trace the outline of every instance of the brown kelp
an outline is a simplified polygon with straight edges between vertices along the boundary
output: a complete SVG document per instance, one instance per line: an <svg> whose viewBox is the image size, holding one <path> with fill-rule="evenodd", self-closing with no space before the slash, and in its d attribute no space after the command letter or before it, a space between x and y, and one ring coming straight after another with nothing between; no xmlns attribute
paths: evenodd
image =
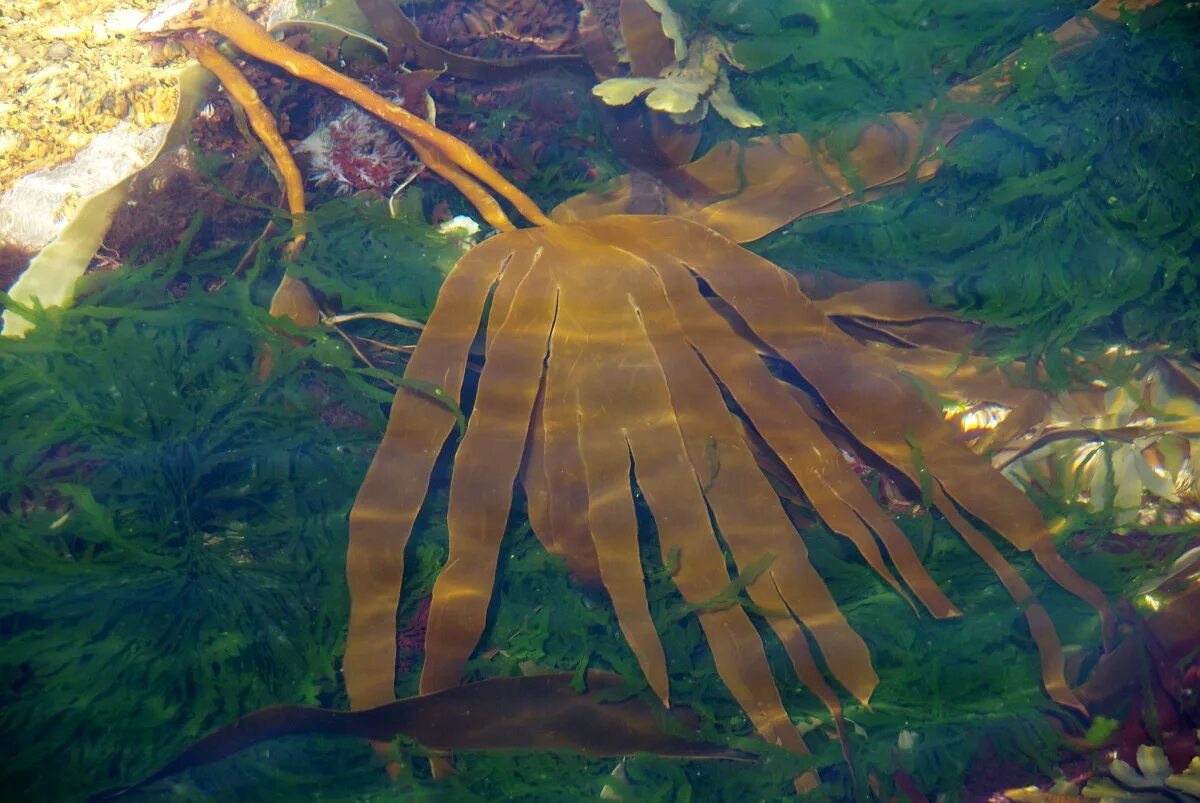
<svg viewBox="0 0 1200 803"><path fill-rule="evenodd" d="M690 740L681 735L689 726L687 719L632 696L620 676L594 670L577 678L571 673L492 679L446 689L438 693L402 699L375 708L346 712L306 706L277 706L256 711L206 736L138 785L111 790L92 799L109 800L182 771L221 760L262 741L289 735L315 732L355 736L386 742L403 735L432 750L572 750L591 756L620 756L643 752L681 758L747 760L753 756L731 748Z"/></svg>
<svg viewBox="0 0 1200 803"><path fill-rule="evenodd" d="M867 562L902 596L910 594L937 618L959 613L926 571L910 543L867 490L820 424L830 417L861 447L923 490L1020 604L1041 653L1043 681L1053 700L1082 709L1066 682L1062 649L1048 616L1023 579L968 517L981 521L1018 549L1031 551L1053 578L1104 613L1103 596L1056 554L1051 527L1026 495L960 442L887 353L851 337L806 296L792 275L735 244L751 236L690 214L608 215L557 222L462 143L322 64L275 41L226 0L216 0L166 22L175 29L208 29L228 37L245 52L334 91L398 127L427 165L460 189L500 233L467 253L447 278L392 406L388 428L352 511L347 572L353 601L344 675L354 708L373 708L394 698L395 628L407 540L427 492L434 465L456 426L467 359L482 323L486 329L483 368L466 432L455 451L449 503L450 556L434 587L421 689L430 694L456 686L484 627L501 543L517 483L526 490L534 533L583 577L602 584L650 686L665 705L671 699L665 660L647 603L639 556L634 484L654 516L660 550L678 589L704 629L720 675L765 739L800 753L807 749L779 696L752 613L762 617L780 639L798 675L838 718L841 705L809 649L811 635L830 674L859 700L867 701L877 680L865 645L840 613L754 454L765 446L832 530L851 540ZM834 183L825 202L798 197L812 187L768 185L767 195L795 212L733 211L766 230L837 201L851 191ZM923 138L885 137L876 145L869 131L862 141L886 168L880 187L906 176L924 152L908 148ZM505 198L534 226L517 230L489 189ZM796 371L800 383L790 389L773 374L763 357ZM745 590L748 603L727 594L732 583ZM811 152L795 151L796 163L813 161ZM726 550L737 567L737 578L728 574Z"/></svg>

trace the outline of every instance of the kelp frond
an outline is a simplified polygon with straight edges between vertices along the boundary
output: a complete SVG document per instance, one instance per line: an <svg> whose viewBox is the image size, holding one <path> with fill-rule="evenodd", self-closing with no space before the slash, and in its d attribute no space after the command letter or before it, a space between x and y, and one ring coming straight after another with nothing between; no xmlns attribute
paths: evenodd
<svg viewBox="0 0 1200 803"><path fill-rule="evenodd" d="M466 436L457 449L450 496L450 556L434 588L422 690L429 693L456 684L482 632L515 480L525 487L535 533L584 577L599 577L651 687L665 703L670 699L665 662L648 608L638 552L631 473L655 518L662 556L679 555L674 581L700 619L724 680L768 740L803 749L778 697L757 633L741 606L705 610L704 604L730 583L721 542L743 572L767 555L775 558L746 590L784 645L798 674L836 713L839 704L808 653L803 627L812 635L833 677L860 700L867 701L877 681L864 644L847 623L807 558L805 547L754 457L753 446L722 392L727 393L831 529L852 540L869 564L901 594L911 593L938 618L959 613L922 567L909 542L879 506L806 409L769 371L758 351L791 363L859 442L917 483L928 472L937 505L1022 605L1043 655L1046 689L1061 704L1080 707L1063 678L1062 651L1048 618L1017 573L959 509L980 518L1020 549L1031 549L1058 580L1102 608L1102 598L1054 555L1049 528L1029 498L956 440L939 415L882 355L842 332L802 294L791 276L706 228L676 217L615 216L573 224L504 233L475 248L452 273L407 372L457 392L484 303L494 284L483 371ZM425 494L431 468L454 424L450 412L424 397L401 390L392 409L390 428L352 512L351 580L355 595L345 673L356 703L374 704L391 694L392 646L403 543ZM713 305L718 298L732 310L732 321Z"/></svg>
<svg viewBox="0 0 1200 803"><path fill-rule="evenodd" d="M676 586L702 626L722 679L766 740L805 753L803 738L784 708L751 612L762 616L782 643L798 675L840 721L840 703L810 651L810 635L832 677L859 700L868 701L877 681L865 643L848 623L808 558L804 543L755 457L764 450L832 530L850 540L870 566L897 592L939 618L959 615L894 521L880 508L821 424L831 418L861 447L919 486L1019 603L1041 653L1044 685L1056 702L1083 709L1064 678L1063 651L1049 618L1019 574L968 517L981 521L1019 550L1031 550L1053 579L1104 612L1100 591L1073 572L1054 550L1050 527L1029 498L962 443L886 352L853 339L803 293L794 277L730 240L749 237L736 225L730 234L685 217L613 215L555 223L468 147L325 66L276 42L225 0L206 5L188 24L224 33L249 53L331 89L396 125L429 165L461 189L502 232L467 253L449 275L397 391L385 436L352 510L347 565L352 611L343 673L354 708L372 708L394 699L395 633L407 541L427 493L435 462L455 428L469 352L482 324L486 330L483 368L466 432L455 452L449 502L449 557L434 586L420 690L428 695L457 685L483 631L516 484L525 488L533 530L549 550L562 553L579 578L602 584L650 687L665 705L670 702L669 674L642 577L634 485L653 515L661 552ZM880 158L880 185L902 179L915 153L886 136L870 153ZM485 186L509 200L536 227L516 230ZM780 382L763 358L789 364L807 384L803 391ZM726 552L735 563L751 605L730 598ZM769 202L756 225L778 225L796 215ZM789 189L767 182L767 196L794 198ZM835 184L821 207L853 191ZM762 168L750 154L743 179ZM731 218L754 223L755 213Z"/></svg>
<svg viewBox="0 0 1200 803"><path fill-rule="evenodd" d="M493 679L457 686L439 693L398 700L376 708L347 712L307 706L285 705L261 709L243 717L202 738L148 778L132 786L113 789L91 799L96 801L113 799L172 775L220 760L263 741L289 735L318 732L354 736L387 742L400 736L411 738L431 750L456 750L571 749L590 756L624 756L642 752L688 759L752 760L754 756L722 745L694 741L681 735L687 726L631 694L619 675L591 670L579 679L572 673Z"/></svg>

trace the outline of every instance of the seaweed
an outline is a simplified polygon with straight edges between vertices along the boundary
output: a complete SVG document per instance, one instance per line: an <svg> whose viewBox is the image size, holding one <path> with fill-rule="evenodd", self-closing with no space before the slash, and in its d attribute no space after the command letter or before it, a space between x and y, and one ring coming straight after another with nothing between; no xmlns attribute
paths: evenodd
<svg viewBox="0 0 1200 803"><path fill-rule="evenodd" d="M288 272L309 283L333 308L343 312L384 311L410 318L424 319L432 307L446 272L461 253L461 244L453 238L440 235L425 223L421 193L407 192L391 210L387 203L357 197L334 199L315 208L307 217L303 227L306 232L305 247Z"/></svg>
<svg viewBox="0 0 1200 803"><path fill-rule="evenodd" d="M296 345L262 309L280 270L264 257L245 277L208 290L238 262L239 249L184 256L186 246L137 270L95 276L78 307L40 313L40 325L23 341L0 341L0 391L5 392L0 589L2 707L0 731L11 748L0 781L6 796L67 801L150 772L211 728L250 710L277 703L345 705L338 669L346 607L343 567L346 512L384 418L376 377L349 358L327 358L337 339L330 331L306 332L309 343ZM1035 656L1019 615L996 597L985 574L944 521L902 517L898 520L955 602L974 609L969 621L920 620L841 540L820 526L804 533L815 563L855 627L875 645L881 683L872 707L846 710L863 735L853 736L859 790L870 772L891 776L899 731L919 733L914 749L898 753L904 767L924 789L961 789L974 746L988 737L999 754L1042 766L1054 750ZM184 800L361 800L384 795L414 800L585 799L599 793L615 762L561 754L462 752L453 780L432 781L412 744L397 744L403 774L390 782L367 745L307 735L263 746L171 781L172 794ZM695 618L671 619L683 603L653 545L653 520L639 501L647 595L667 656L674 698L700 714L703 735L762 755L755 766L723 766L639 756L623 762L627 800L777 800L797 773L823 767L829 796L845 800L856 789L834 738L815 739L807 760L747 739L753 728L717 677ZM497 596L470 677L510 677L532 666L562 671L595 668L640 678L610 605L578 594L561 559L544 553L518 509L506 536ZM445 555L445 493L434 494L418 522L405 580L414 601L427 595ZM328 269L341 270L361 248L362 200L312 210L330 247ZM1028 572L1071 643L1093 646L1100 638L1081 604L1036 572ZM1111 594L1137 586L1147 571L1138 555L1085 557L1083 569ZM377 299L430 268L425 255L396 241L394 274L378 276ZM832 727L820 702L791 681L781 685L788 709ZM281 366L264 385L255 377L255 359L264 343L281 354ZM776 676L791 678L786 652L765 626L761 630ZM340 277L320 275L315 259L308 280L331 294ZM1103 533L1105 520L1089 513L1079 531ZM416 672L398 676L399 693L415 691ZM360 417L357 427L330 413L343 407ZM153 786L134 798L155 800L164 790ZM437 252L437 240L421 232L418 239Z"/></svg>
<svg viewBox="0 0 1200 803"><path fill-rule="evenodd" d="M993 108L971 108L983 120L956 139L939 174L922 188L837 214L802 220L756 246L763 255L785 266L826 269L864 279L915 279L931 287L937 302L975 319L1015 329L999 351L1012 359L1120 341L1166 343L1183 350L1200 348L1200 316L1191 300L1200 281L1200 203L1192 185L1200 165L1200 146L1192 134L1200 109L1200 53L1195 10L1167 3L1157 23L1136 33L1112 28L1101 45L1051 67L1035 54L1017 82L1018 90ZM836 129L838 115L817 103L785 94L793 83L812 88L794 69L748 76L739 91L759 113L771 113L753 102L757 93L776 99L790 116L776 123L787 131L813 117ZM1026 26L1026 46L1038 43L1035 15ZM858 96L873 104L875 95L857 87Z"/></svg>
<svg viewBox="0 0 1200 803"><path fill-rule="evenodd" d="M230 278L241 244L189 256L187 246L138 269L92 278L74 309L36 312L40 326L22 341L0 341L0 418L7 436L0 448L0 732L9 748L0 781L5 798L68 800L151 770L218 723L275 702L345 706L338 666L343 642L345 517L384 419L386 372L364 368L332 331L295 332L262 310L283 268L263 249L248 276ZM775 260L866 277L933 279L945 303L1020 329L1002 348L1022 354L1114 334L1195 346L1195 149L1187 129L1198 78L1191 17L1178 8L1153 30L1112 36L1101 53L1035 73L952 153L945 173L920 192L797 223L759 246ZM848 800L877 772L886 792L897 769L954 800L977 746L988 738L997 754L1043 769L1056 751L1031 636L947 523L934 515L896 518L932 574L971 618L950 622L916 618L844 541L819 525L804 532L812 559L850 621L874 646L881 683L871 708L851 707L856 768L846 769L822 704L795 684L783 646L758 622L788 709L816 724L809 759L739 740L753 729L717 677L695 618L671 619L684 604L669 579L673 568L650 549L653 522L638 500L647 595L666 656L674 698L701 713L704 732L763 754L759 765L733 768L637 756L623 763L624 781L607 781L614 762L563 755L463 753L454 779L434 783L413 744L395 745L404 773L389 783L367 746L307 736L264 747L174 781L170 792L180 799L271 800L557 800L590 798L606 783L632 800L778 800L800 771L824 767L828 796ZM577 594L564 564L537 545L519 509L509 523L495 601L469 674L478 678L511 676L536 666L572 672L586 666L640 676L609 605ZM429 233L412 206L398 221L362 199L343 199L311 210L306 252L288 267L341 310L386 309L422 319L458 246ZM1128 596L1154 568L1150 556L1088 550L1112 528L1111 516L1042 497L1042 508L1067 517L1084 546L1071 560L1109 594ZM777 97L776 125L794 113L826 128L863 111L904 107L899 95L926 91L929 80L864 95L864 105L810 103L771 88L795 85L800 63L792 58L741 80L740 96ZM400 620L428 592L445 555L445 495L434 493L418 521L404 583L411 594ZM1083 606L1036 571L1025 571L1072 646L1089 651L1101 638ZM823 69L846 85L909 71L895 55L862 68L846 59L803 65L804 75ZM1037 33L1038 16L989 39L983 49L994 57ZM277 368L264 383L254 369L264 347L278 355ZM990 60L966 49L966 22L958 35L960 63ZM398 677L398 691L415 690L416 672ZM1019 569L1032 569L1028 558L1001 547ZM436 469L434 487L445 486L445 464ZM900 732L917 734L906 750Z"/></svg>
<svg viewBox="0 0 1200 803"><path fill-rule="evenodd" d="M735 91L775 131L802 131L816 139L833 132L838 125L899 110L921 107L963 79L994 63L1022 44L1022 39L1088 7L1086 2L1022 0L1004 3L949 4L915 0L881 3L870 0L849 0L835 4L816 0L762 0L756 2L677 0L672 4L689 17L692 27L712 29L734 41L733 56L755 74L735 81Z"/></svg>
<svg viewBox="0 0 1200 803"><path fill-rule="evenodd" d="M40 326L25 339L0 341L0 389L5 394L0 509L3 519L0 619L4 742L23 747L7 757L0 788L40 799L67 799L72 790L155 766L149 750L124 752L141 767L113 766L113 746L125 742L182 746L246 707L283 699L311 703L338 698L336 668L346 610L342 567L345 545L345 516L383 418L379 400L362 392L373 380L350 362L324 358L337 339L324 332L302 347L284 339L261 306L266 265L247 280L227 279L239 254L226 248L186 258L187 240L174 252L140 269L93 276L78 307L38 312ZM350 253L362 253L359 232L317 209L315 220L329 225L324 236ZM264 345L280 353L279 369L263 384L252 369ZM417 283L400 280L400 290L373 289L374 298L407 296L410 310L422 312ZM411 247L410 275L438 270L426 253Z"/></svg>

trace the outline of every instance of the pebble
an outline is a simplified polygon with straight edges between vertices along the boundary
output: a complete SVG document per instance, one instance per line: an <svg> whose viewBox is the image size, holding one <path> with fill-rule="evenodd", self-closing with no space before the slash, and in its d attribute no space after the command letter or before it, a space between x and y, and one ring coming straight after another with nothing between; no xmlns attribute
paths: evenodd
<svg viewBox="0 0 1200 803"><path fill-rule="evenodd" d="M139 21L159 4L157 0L3 0L0 29L0 193L21 175L68 160L99 133L109 130L125 119L144 127L172 120L179 93L174 79L180 61L155 66L151 61L149 44L133 36Z"/></svg>

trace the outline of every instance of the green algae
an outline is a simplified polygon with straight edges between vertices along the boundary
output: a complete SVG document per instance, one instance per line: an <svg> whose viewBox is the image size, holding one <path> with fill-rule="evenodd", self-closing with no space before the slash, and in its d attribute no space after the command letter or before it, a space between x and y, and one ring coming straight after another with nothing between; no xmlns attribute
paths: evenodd
<svg viewBox="0 0 1200 803"><path fill-rule="evenodd" d="M299 334L263 311L281 269L264 249L245 278L230 278L239 248L189 254L186 246L137 270L93 278L73 309L36 312L40 326L24 340L0 342L0 419L7 437L0 447L0 734L10 747L0 777L3 796L70 800L149 773L201 734L249 710L280 702L346 705L338 672L345 622L345 517L382 427L397 364L369 368L331 331ZM1095 49L1057 65L1043 64L948 153L948 165L934 182L859 209L799 222L757 246L770 258L794 267L823 267L862 278L916 278L932 284L943 304L1018 330L1001 347L1015 357L1120 337L1198 348L1196 146L1197 55L1194 14L1179 7L1143 33L1114 30ZM872 771L891 789L891 772L905 770L923 790L957 796L980 744L1027 767L1046 770L1057 748L1031 639L1017 610L944 522L927 516L898 518L934 577L966 615L953 622L917 618L836 536L817 526L804 534L815 565L872 651L881 682L870 709L848 705L856 767L846 769L822 705L801 689L768 627L760 628L792 714L820 723L809 739L815 755L804 760L752 741L750 725L717 678L695 618L675 615L684 607L652 542L653 524L642 509L648 597L667 653L674 699L699 713L705 735L763 755L751 768L637 756L625 762L626 781L607 780L614 763L563 755L464 753L450 782L433 782L418 744L395 745L405 774L389 783L368 746L322 737L289 738L171 782L169 793L179 800L591 800L606 783L633 800L710 801L781 800L797 771L822 767L827 800L860 796ZM1034 8L1025 2L981 39L967 10L944 52L918 38L860 59L790 55L743 78L735 91L780 130L830 131L876 112L913 107L950 84L927 77L929 62L967 70L1030 42L1080 3ZM608 604L580 595L561 562L541 551L518 510L511 521L490 622L468 674L477 678L515 674L530 665L573 672L583 665L640 677ZM308 248L290 269L343 311L382 310L423 319L458 248L427 231L416 202L396 222L382 206L344 198L312 210ZM444 495L436 495L419 519L399 621L412 615L445 558ZM1094 618L1020 556L1005 550L1047 604L1066 644L1088 651L1100 642ZM1154 568L1150 557L1087 549L1069 554L1079 570L1113 596L1128 595ZM1065 536L1096 546L1112 527L1105 515L1045 498L1042 506L1070 522ZM413 338L379 322L359 321L354 331L401 344ZM264 347L277 357L269 380L259 382L255 368ZM814 73L840 88L806 97ZM398 678L398 693L415 691L415 668ZM912 749L899 749L901 731L917 734ZM867 21L883 6L864 3Z"/></svg>
<svg viewBox="0 0 1200 803"><path fill-rule="evenodd" d="M994 107L970 109L982 119L945 150L946 163L932 182L865 206L802 221L757 245L762 254L784 266L827 269L864 279L914 279L929 286L937 301L972 318L1015 329L1003 351L1014 358L1115 341L1165 343L1184 350L1200 349L1200 311L1193 301L1200 279L1200 198L1193 189L1200 166L1200 146L1193 131L1200 114L1200 50L1196 47L1199 19L1194 9L1168 2L1161 19L1137 33L1110 24L1095 45L1051 64L1038 56L1017 82L1017 91ZM795 80L796 74L749 75L738 90L751 103L755 91L775 98L774 84ZM796 113L776 124L805 126L805 103L797 100ZM1025 25L1027 45L1037 42L1037 30ZM837 114L820 114L827 126L837 121Z"/></svg>
<svg viewBox="0 0 1200 803"><path fill-rule="evenodd" d="M387 391L378 378L389 369L366 369L335 348L333 332L309 333L306 345L262 311L279 271L263 256L245 279L225 279L240 252L229 249L188 256L182 250L138 269L101 277L75 308L45 312L27 339L0 343L0 388L12 401L4 411L0 608L4 739L11 746L0 789L67 801L151 772L195 738L242 713L276 702L346 705L338 673L346 613L344 580L345 516L383 425ZM814 561L851 621L872 646L882 682L870 710L851 706L856 778L845 767L836 741L814 730L812 758L783 754L749 738L753 728L718 679L694 616L677 617L684 604L657 554L648 513L641 510L648 595L667 652L674 700L700 715L703 735L761 753L761 763L748 767L631 756L624 769L635 800L776 800L803 768L823 767L828 797L842 800L865 788L866 773L906 769L924 789L958 789L977 745L986 738L997 752L1044 767L1054 748L1033 645L1016 609L943 521L900 519L933 574L967 615L954 623L919 618L835 537L819 526L805 534ZM166 783L179 799L273 800L454 799L551 801L597 795L614 764L570 755L467 753L449 785L432 781L418 745L396 745L405 774L391 784L368 746L324 736L280 741ZM518 510L506 539L493 613L468 677L510 676L532 666L571 671L587 665L641 678L607 603L579 595L560 560L542 551ZM406 621L429 590L445 555L444 493L435 495L417 524L400 621ZM1094 648L1099 638L1092 616L1033 569L1027 573L1054 613L1067 643ZM825 709L792 679L786 654L763 623L763 636L792 714L821 723ZM1084 572L1112 594L1134 586L1145 571L1129 555L1118 561L1084 560ZM323 236L363 254L359 217L338 205ZM381 299L431 266L423 254L377 280ZM271 378L260 383L254 369L264 346L278 355ZM917 747L896 757L896 741L901 730L919 733ZM416 666L397 679L401 695L415 690ZM1079 528L1106 529L1094 516Z"/></svg>

